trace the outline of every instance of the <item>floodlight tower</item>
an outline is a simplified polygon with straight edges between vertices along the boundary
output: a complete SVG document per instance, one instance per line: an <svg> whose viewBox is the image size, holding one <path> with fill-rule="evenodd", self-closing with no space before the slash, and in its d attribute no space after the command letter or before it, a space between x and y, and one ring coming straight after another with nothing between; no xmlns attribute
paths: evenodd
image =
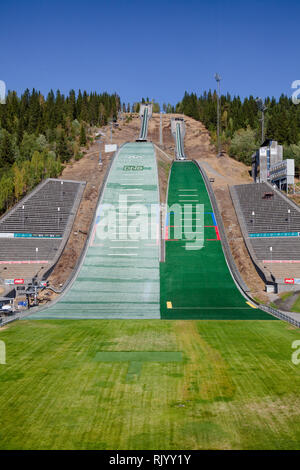
<svg viewBox="0 0 300 470"><path fill-rule="evenodd" d="M264 114L267 109L267 106L266 106L261 98L257 98L256 101L258 108L261 113L261 120L260 118L261 124L261 142L263 145L264 139L264 121L265 117Z"/></svg>
<svg viewBox="0 0 300 470"><path fill-rule="evenodd" d="M101 144L105 141L101 140L101 137L97 136L96 141L97 142L99 143L99 164L101 167L102 163L102 159L101 148ZM104 137L106 136L104 133Z"/></svg>
<svg viewBox="0 0 300 470"><path fill-rule="evenodd" d="M217 96L217 131L218 149L218 155L216 156L220 157L221 156L221 152L220 133L220 84L221 78L219 74L217 72L215 75L215 79L217 82L217 89L218 87Z"/></svg>
<svg viewBox="0 0 300 470"><path fill-rule="evenodd" d="M163 139L162 124L162 110L160 110L160 145L162 148L163 144Z"/></svg>

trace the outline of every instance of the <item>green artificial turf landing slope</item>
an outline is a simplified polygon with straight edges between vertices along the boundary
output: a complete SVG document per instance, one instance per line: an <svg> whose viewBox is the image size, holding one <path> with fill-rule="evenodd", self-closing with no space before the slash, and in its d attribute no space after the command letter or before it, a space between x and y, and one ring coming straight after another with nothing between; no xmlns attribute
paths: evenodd
<svg viewBox="0 0 300 470"><path fill-rule="evenodd" d="M204 243L203 249L188 250L186 236L180 237L176 233L176 221L173 213L167 214L166 243L166 260L160 266L161 288L161 319L218 319L222 320L255 319L275 319L263 311L255 309L248 305L234 283L226 263L218 233L216 222L204 181L198 168L195 163L189 161L185 162L175 162L172 167L169 184L168 207L178 203L182 207L186 204L192 204L193 231L196 226L195 222L197 209L196 204L204 204Z"/></svg>

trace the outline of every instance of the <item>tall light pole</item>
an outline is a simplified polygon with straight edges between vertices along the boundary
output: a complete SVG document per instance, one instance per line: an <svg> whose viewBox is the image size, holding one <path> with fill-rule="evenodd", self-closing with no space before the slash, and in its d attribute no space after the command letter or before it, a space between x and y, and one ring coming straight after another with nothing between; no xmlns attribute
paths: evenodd
<svg viewBox="0 0 300 470"><path fill-rule="evenodd" d="M113 124L113 120L112 120L109 122L110 126L110 142L112 145L112 132Z"/></svg>
<svg viewBox="0 0 300 470"><path fill-rule="evenodd" d="M163 140L162 125L162 111L160 111L160 145L162 148L163 144Z"/></svg>
<svg viewBox="0 0 300 470"><path fill-rule="evenodd" d="M98 141L99 143L99 165L102 165L102 160L101 149L101 145L103 142L103 141L99 139Z"/></svg>
<svg viewBox="0 0 300 470"><path fill-rule="evenodd" d="M261 98L257 98L256 101L258 108L261 113L261 120L260 118L261 124L261 144L263 144L264 140L264 118L265 118L264 114L267 109L267 108L264 104L263 100Z"/></svg>
<svg viewBox="0 0 300 470"><path fill-rule="evenodd" d="M221 151L220 132L220 84L221 78L219 74L217 72L215 75L215 79L217 82L217 131L218 149L218 155L216 156L220 157L221 155Z"/></svg>

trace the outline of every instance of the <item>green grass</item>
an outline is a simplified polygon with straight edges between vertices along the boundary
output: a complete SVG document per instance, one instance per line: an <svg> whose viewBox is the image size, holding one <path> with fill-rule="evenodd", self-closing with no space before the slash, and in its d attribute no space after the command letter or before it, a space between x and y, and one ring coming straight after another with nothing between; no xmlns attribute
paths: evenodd
<svg viewBox="0 0 300 470"><path fill-rule="evenodd" d="M160 160L158 160L158 167L164 168L163 169L165 172L166 178L168 178L169 173L171 165L171 163Z"/></svg>
<svg viewBox="0 0 300 470"><path fill-rule="evenodd" d="M300 313L300 295L299 295L296 301L293 305L292 310L292 312Z"/></svg>
<svg viewBox="0 0 300 470"><path fill-rule="evenodd" d="M299 331L280 321L208 321L114 320L92 321L45 320L33 321L26 320L17 322L0 331L0 340L5 341L7 352L7 365L0 365L0 449L254 449L300 449L300 367L291 362L291 343L299 337ZM97 353L111 353L111 362L96 361ZM124 352L138 352L142 354L124 356ZM173 352L181 353L174 362Z"/></svg>
<svg viewBox="0 0 300 470"><path fill-rule="evenodd" d="M282 301L285 301L286 300L294 294L294 292L292 291L288 291L290 292L287 292L280 294L280 297Z"/></svg>

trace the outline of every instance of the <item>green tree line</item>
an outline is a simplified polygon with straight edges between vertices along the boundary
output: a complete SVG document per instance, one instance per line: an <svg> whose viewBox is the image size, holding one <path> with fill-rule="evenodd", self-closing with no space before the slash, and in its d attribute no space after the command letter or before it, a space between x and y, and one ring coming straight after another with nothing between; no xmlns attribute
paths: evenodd
<svg viewBox="0 0 300 470"><path fill-rule="evenodd" d="M261 145L261 114L258 110L256 99L252 95L243 100L238 96L233 97L229 94L220 96L221 108L221 137L223 146L231 156L249 165L251 161L251 154ZM296 106L289 97L282 95L279 99L267 97L263 102L267 108L265 115L265 138L275 140L284 146L284 158L295 158L296 169L300 170L300 106ZM196 94L185 92L183 99L176 106L176 112L184 114L202 122L210 132L213 142L216 143L217 113L217 92L204 92L199 98Z"/></svg>
<svg viewBox="0 0 300 470"><path fill-rule="evenodd" d="M104 93L100 94L83 92L79 91L77 95L72 89L67 97L58 90L55 94L51 89L46 98L39 92L33 89L30 93L28 89L19 97L15 91L9 92L5 104L0 105L0 215L16 202L28 191L32 189L44 178L60 176L64 164L72 158L79 159L82 155L81 148L87 145L90 139L90 132L92 127L106 125L110 119L115 119L121 107L119 95Z"/></svg>

